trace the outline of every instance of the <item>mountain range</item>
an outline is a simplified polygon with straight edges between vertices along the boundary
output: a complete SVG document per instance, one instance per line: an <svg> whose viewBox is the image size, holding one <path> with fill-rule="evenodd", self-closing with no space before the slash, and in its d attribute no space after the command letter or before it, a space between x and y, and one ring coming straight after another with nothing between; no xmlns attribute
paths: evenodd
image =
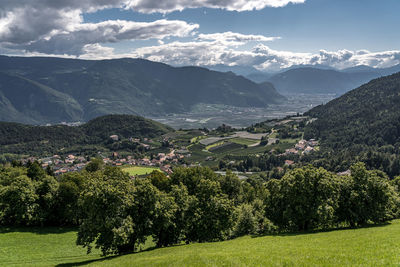
<svg viewBox="0 0 400 267"><path fill-rule="evenodd" d="M99 116L110 114L127 114L153 116L189 111L193 106L200 103L211 104L222 104L243 107L263 107L284 101L285 97L277 93L272 84L268 82L256 83L231 72L223 73L199 67L173 67L165 64L139 59L87 60L35 57L14 57L0 56L0 121L10 121L34 124L86 121Z"/></svg>
<svg viewBox="0 0 400 267"><path fill-rule="evenodd" d="M341 70L319 65L300 65L296 66L293 66L278 73L265 73L255 72L245 76L255 82L271 82L280 94L335 94L340 95L350 90L370 81L370 80L395 73L400 71L400 64L389 68L374 68L363 65Z"/></svg>

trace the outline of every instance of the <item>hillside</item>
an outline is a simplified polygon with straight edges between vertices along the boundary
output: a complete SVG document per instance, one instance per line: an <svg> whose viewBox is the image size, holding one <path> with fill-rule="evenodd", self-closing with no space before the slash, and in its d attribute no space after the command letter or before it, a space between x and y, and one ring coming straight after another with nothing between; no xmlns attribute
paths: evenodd
<svg viewBox="0 0 400 267"><path fill-rule="evenodd" d="M109 136L116 134L121 138L131 138L129 137L140 138L145 137L150 138L157 137L169 132L173 131L173 129L160 123L136 116L130 115L109 115L94 119L85 124L76 127L72 126L59 125L51 126L35 126L6 122L0 122L0 154L7 153L26 154L33 155L55 153L60 152L61 149L67 149L75 146L94 145L101 145L109 140Z"/></svg>
<svg viewBox="0 0 400 267"><path fill-rule="evenodd" d="M0 72L0 121L18 121L28 123L40 123L44 121L77 121L82 117L83 111L79 103L68 95L57 91L49 87L26 78L14 75L10 75Z"/></svg>
<svg viewBox="0 0 400 267"><path fill-rule="evenodd" d="M306 128L305 137L320 139L323 148L341 152L346 151L351 156L358 157L362 157L362 153L367 151L375 153L381 153L374 156L369 155L366 159L375 162L370 162L373 168L382 169L389 173L395 174L399 173L399 166L396 167L398 159L393 157L400 154L398 147L400 143L400 73L374 80L324 105L318 106L305 114L318 119Z"/></svg>
<svg viewBox="0 0 400 267"><path fill-rule="evenodd" d="M100 251L94 249L92 254L86 255L86 250L75 245L76 235L75 229L67 228L0 228L0 248L4 253L0 252L0 262L5 265L36 266L133 266L237 266L338 266L394 266L399 262L400 246L400 224L398 220L389 225L351 230L343 230L315 233L292 234L260 237L253 238L249 236L223 242L207 243L186 245L150 250L124 256L104 258L100 258ZM151 242L146 248L152 247Z"/></svg>
<svg viewBox="0 0 400 267"><path fill-rule="evenodd" d="M28 58L0 56L0 119L9 121L38 124L79 121L87 121L96 117L109 114L128 114L146 116L155 116L171 113L177 113L190 110L193 106L200 103L213 104L221 104L242 107L264 107L270 104L285 101L284 97L278 94L271 83L257 84L241 76L237 76L231 72L223 73L197 67L187 67L175 68L164 64L138 59L121 59L94 61L54 58Z"/></svg>
<svg viewBox="0 0 400 267"><path fill-rule="evenodd" d="M332 101L325 105L319 106L307 112L307 115L318 118L311 126L309 134L313 134L315 137L323 139L325 143L339 148L354 144L385 145L389 144L393 145L400 141L400 72L393 75L374 80Z"/></svg>

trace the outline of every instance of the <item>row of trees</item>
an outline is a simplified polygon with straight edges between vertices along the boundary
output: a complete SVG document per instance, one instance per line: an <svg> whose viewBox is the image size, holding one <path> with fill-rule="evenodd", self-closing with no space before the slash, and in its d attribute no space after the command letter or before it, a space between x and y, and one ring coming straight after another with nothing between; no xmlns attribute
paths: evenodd
<svg viewBox="0 0 400 267"><path fill-rule="evenodd" d="M93 244L102 251L104 255L133 252L151 236L159 247L182 243L217 241L249 234L265 234L280 231L303 231L345 226L359 226L369 223L382 223L398 216L400 178L390 181L382 171L368 171L362 163L352 165L352 175L340 177L321 168L308 166L288 172L279 180L273 179L267 182L254 179L240 180L229 171L226 176L218 175L208 168L177 168L170 177L156 171L144 179L133 179L119 169L91 164L88 169L79 173L72 173L56 178L49 175L34 163L27 167L1 167L0 172L0 224L40 225L53 224L57 225L74 224L79 225L77 244L86 247L90 253Z"/></svg>

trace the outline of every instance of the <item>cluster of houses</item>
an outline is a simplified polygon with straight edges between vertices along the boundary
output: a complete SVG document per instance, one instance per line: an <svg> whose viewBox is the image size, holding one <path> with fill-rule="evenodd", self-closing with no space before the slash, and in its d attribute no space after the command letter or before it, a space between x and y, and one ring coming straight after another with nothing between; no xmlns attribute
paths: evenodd
<svg viewBox="0 0 400 267"><path fill-rule="evenodd" d="M288 149L287 148L284 154L285 155L296 155L307 154L312 152L316 150L316 148L318 145L318 141L317 141L314 139L306 140L302 139L296 144L294 148Z"/></svg>
<svg viewBox="0 0 400 267"><path fill-rule="evenodd" d="M41 158L31 157L23 159L22 162L24 164L31 162L38 161L44 169L48 167L51 167L55 175L59 175L64 173L83 170L88 163L88 159L82 156L77 156L72 154L68 155L64 158L58 155L54 155L50 157Z"/></svg>
<svg viewBox="0 0 400 267"><path fill-rule="evenodd" d="M178 164L179 160L184 158L186 155L179 154L178 151L172 150L168 153L159 153L149 158L135 158L131 156L122 157L116 152L112 153L112 157L103 157L102 159L105 164L111 166L123 166L127 165L138 166L146 166L159 167L163 171L167 173L172 173L172 165ZM64 157L58 155L54 155L50 157L42 158L31 157L22 160L23 165L29 161L31 162L38 161L43 168L51 167L55 175L63 174L69 172L74 172L82 170L90 161L90 159L82 156L74 155L71 154Z"/></svg>

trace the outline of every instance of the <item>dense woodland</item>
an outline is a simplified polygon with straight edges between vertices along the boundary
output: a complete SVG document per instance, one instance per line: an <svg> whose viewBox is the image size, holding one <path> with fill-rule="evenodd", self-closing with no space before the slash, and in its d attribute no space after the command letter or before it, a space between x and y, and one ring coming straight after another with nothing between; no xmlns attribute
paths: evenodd
<svg viewBox="0 0 400 267"><path fill-rule="evenodd" d="M70 173L54 178L50 172L46 173L36 161L25 166L0 166L0 225L79 225L77 244L86 247L89 253L93 245L101 250L104 255L133 252L151 236L158 247L184 243L218 241L249 234L258 235L286 232L330 229L338 227L358 227L370 223L382 223L399 216L399 195L400 177L390 181L385 173L378 171L368 171L362 162L351 166L352 174L340 177L322 168L308 166L287 172L281 179L272 179L266 182L259 179L240 180L229 171L226 176L218 175L208 168L178 168L168 177L156 171L145 178L132 178L118 168L102 166L101 161L94 160L81 172Z"/></svg>
<svg viewBox="0 0 400 267"><path fill-rule="evenodd" d="M25 125L16 123L0 122L0 155L5 153L36 156L39 155L51 155L55 153L59 153L61 148L67 151L75 149L79 152L87 150L99 151L97 150L106 147L112 148L109 143L111 135L118 135L120 139L137 138L152 138L173 131L173 129L160 123L136 116L130 115L108 115L91 120L87 123L80 126L67 126L63 125L47 126L37 126Z"/></svg>
<svg viewBox="0 0 400 267"><path fill-rule="evenodd" d="M365 162L369 168L383 170L391 176L400 175L400 72L393 75L374 80L328 103L310 110L306 115L318 119L305 127L305 138L314 138L320 140L322 149L320 154L313 156L307 159L318 166L322 166L333 171L343 171L349 168L351 164L357 161Z"/></svg>

